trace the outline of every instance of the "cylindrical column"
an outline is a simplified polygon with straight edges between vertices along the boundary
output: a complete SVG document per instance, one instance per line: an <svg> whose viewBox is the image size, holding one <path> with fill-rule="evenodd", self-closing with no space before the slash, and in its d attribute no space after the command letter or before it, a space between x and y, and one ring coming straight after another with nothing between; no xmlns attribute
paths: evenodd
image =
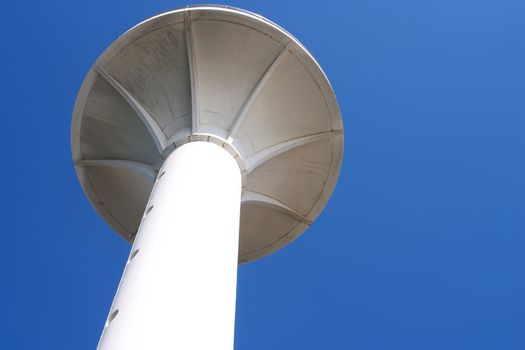
<svg viewBox="0 0 525 350"><path fill-rule="evenodd" d="M98 347L99 350L229 350L233 349L241 189L242 183L240 170L234 158L225 150L216 144L205 142L190 142L177 149L168 157L160 170L135 241Z"/></svg>

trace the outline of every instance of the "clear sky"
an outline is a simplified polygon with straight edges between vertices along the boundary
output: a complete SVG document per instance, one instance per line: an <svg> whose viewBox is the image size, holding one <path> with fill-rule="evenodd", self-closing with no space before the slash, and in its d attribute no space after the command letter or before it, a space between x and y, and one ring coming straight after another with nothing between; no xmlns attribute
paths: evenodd
<svg viewBox="0 0 525 350"><path fill-rule="evenodd" d="M326 72L338 97L345 125L345 157L340 179L333 197L315 224L299 239L279 253L239 268L236 337L237 350L318 349L440 349L525 349L525 2L518 0L353 0L349 1L235 1L228 4L259 13L287 29L311 51ZM70 154L69 134L72 106L84 75L102 51L124 31L154 14L188 4L180 1L48 1L0 1L1 62L0 113L2 124L2 249L0 255L0 348L7 349L94 350L129 251L129 245L104 224L84 196L75 175Z"/></svg>

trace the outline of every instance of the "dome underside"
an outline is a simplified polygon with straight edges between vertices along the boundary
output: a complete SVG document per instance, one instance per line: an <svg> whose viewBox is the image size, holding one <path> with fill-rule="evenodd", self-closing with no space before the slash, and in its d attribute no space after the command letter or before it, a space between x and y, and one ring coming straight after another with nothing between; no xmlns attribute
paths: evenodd
<svg viewBox="0 0 525 350"><path fill-rule="evenodd" d="M300 234L315 220L331 194L337 178L342 158L343 137L341 119L335 97L323 72L307 51L288 34L273 24L251 14L224 8L198 7L176 11L155 17L131 29L106 50L87 75L78 97L73 117L72 138L73 156L81 183L92 204L111 227L125 238L131 241L137 230L160 164L162 152L171 145L195 134L214 135L231 143L243 159L247 175L242 201L241 214L239 260L245 262L261 257L281 248Z"/></svg>

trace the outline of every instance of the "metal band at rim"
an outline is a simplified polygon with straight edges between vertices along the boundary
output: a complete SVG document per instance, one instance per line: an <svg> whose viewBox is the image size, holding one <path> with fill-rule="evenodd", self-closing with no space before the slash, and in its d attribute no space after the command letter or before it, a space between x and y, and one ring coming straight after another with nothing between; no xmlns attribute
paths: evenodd
<svg viewBox="0 0 525 350"><path fill-rule="evenodd" d="M242 178L242 187L244 192L246 186L247 176L247 172L245 164L240 154L234 146L226 140L221 138L218 136L210 134L199 133L197 134L193 134L187 137L184 137L177 140L168 144L164 149L160 157L160 159L156 168L157 174L160 170L165 160L174 150L183 145L190 142L200 141L213 143L223 148L230 153L237 163L240 169Z"/></svg>

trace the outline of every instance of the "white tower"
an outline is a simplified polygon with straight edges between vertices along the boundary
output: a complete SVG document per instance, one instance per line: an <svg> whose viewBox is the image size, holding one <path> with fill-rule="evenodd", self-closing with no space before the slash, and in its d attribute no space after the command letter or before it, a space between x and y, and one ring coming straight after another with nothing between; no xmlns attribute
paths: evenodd
<svg viewBox="0 0 525 350"><path fill-rule="evenodd" d="M194 6L152 17L127 31L102 54L88 73L78 95L73 115L71 142L76 171L87 197L107 223L133 246L98 346L99 350L212 350L233 350L237 265L268 255L291 242L315 220L332 193L342 161L343 129L337 102L326 76L308 51L286 31L260 16L234 8L214 6Z"/></svg>

